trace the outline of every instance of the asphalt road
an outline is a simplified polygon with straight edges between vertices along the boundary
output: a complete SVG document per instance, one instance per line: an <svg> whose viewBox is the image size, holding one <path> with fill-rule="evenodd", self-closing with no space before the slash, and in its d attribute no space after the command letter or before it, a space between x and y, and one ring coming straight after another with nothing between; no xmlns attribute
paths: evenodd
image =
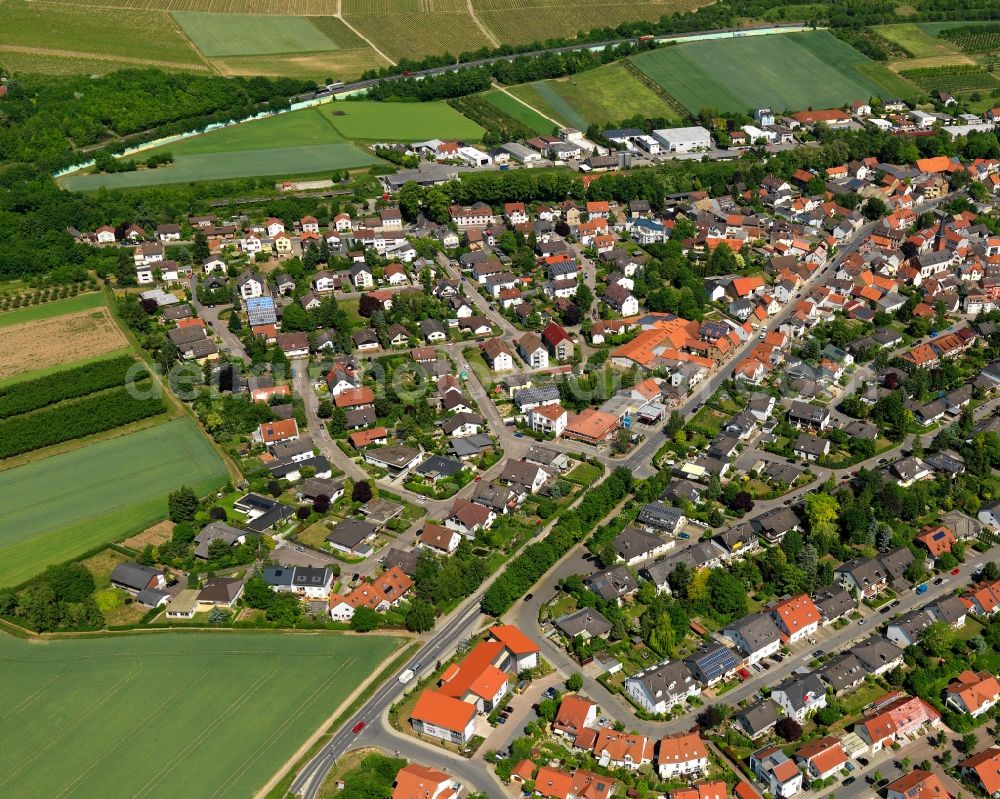
<svg viewBox="0 0 1000 799"><path fill-rule="evenodd" d="M313 799L334 762L348 750L360 746L379 746L390 751L401 750L407 741L417 743L417 739L407 736L398 737L391 729L386 718L389 707L403 695L404 687L398 681L399 674L407 668L413 668L418 662L421 666L419 676L435 666L436 662L450 656L459 642L477 632L487 620L480 610L479 601L483 589L464 603L459 610L442 627L435 631L426 643L406 666L390 678L334 736L330 741L303 769L292 783L291 791L308 799ZM447 762L449 770L469 786L475 786L475 790L486 790L488 781L483 779L482 771L467 760L453 755L440 747L422 747L413 758L429 764ZM367 726L358 734L353 733L353 729L361 721ZM428 752L437 752L437 759L427 760Z"/></svg>

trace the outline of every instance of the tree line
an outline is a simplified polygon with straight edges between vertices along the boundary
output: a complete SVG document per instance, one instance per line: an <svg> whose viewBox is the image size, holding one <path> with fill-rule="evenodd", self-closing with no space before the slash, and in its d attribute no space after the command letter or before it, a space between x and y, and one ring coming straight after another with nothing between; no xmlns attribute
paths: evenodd
<svg viewBox="0 0 1000 799"><path fill-rule="evenodd" d="M95 79L88 76L60 77L26 74L8 81L3 106L5 124L0 127L0 161L34 163L51 172L81 159L79 148L107 143L101 150L112 154L137 143L249 116L264 110L287 109L290 97L315 88L313 81L284 78L225 78L184 73L170 73L157 69L125 69ZM111 140L129 136L129 142Z"/></svg>
<svg viewBox="0 0 1000 799"><path fill-rule="evenodd" d="M575 544L582 540L607 513L627 497L634 485L633 477L625 468L619 467L600 484L591 488L577 506L563 513L548 535L543 539L526 547L522 553L512 560L485 593L481 604L484 612L498 617L508 610L518 598L524 595L551 566Z"/></svg>
<svg viewBox="0 0 1000 799"><path fill-rule="evenodd" d="M0 419L7 418L32 411L70 399L74 399L123 384L129 371L137 361L129 355L68 369L49 375L19 383L0 389Z"/></svg>
<svg viewBox="0 0 1000 799"><path fill-rule="evenodd" d="M109 430L166 412L166 407L161 397L136 399L128 388L122 387L57 406L10 418L0 422L0 459L6 458Z"/></svg>

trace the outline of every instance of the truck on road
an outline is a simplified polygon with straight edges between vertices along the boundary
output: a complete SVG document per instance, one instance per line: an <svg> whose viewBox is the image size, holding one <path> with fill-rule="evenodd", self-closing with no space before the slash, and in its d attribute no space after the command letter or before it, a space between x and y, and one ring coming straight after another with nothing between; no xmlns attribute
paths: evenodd
<svg viewBox="0 0 1000 799"><path fill-rule="evenodd" d="M398 679L399 683L404 685L410 682L414 678L415 674L414 669L406 669L399 675Z"/></svg>

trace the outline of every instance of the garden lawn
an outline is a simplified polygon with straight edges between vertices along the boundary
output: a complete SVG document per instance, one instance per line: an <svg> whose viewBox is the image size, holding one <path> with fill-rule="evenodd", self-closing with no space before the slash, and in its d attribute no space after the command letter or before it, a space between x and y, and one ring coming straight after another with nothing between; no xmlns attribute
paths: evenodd
<svg viewBox="0 0 1000 799"><path fill-rule="evenodd" d="M0 715L5 721L0 734L0 795L11 797L49 797L163 799L186 795L217 799L252 796L369 674L392 656L402 640L386 636L332 634L175 632L158 634L95 637L30 643L13 637L0 637L0 659L4 664L4 690L0 702Z"/></svg>
<svg viewBox="0 0 1000 799"><path fill-rule="evenodd" d="M442 101L422 103L402 103L363 101L344 101L320 106L322 114L332 120L334 126L345 138L369 141L396 141L413 142L434 138L457 139L469 142L480 141L484 131L480 126Z"/></svg>
<svg viewBox="0 0 1000 799"><path fill-rule="evenodd" d="M80 294L75 297L49 302L0 313L0 328L12 325L35 321L105 306L105 295L100 292L91 292L84 294Z"/></svg>
<svg viewBox="0 0 1000 799"><path fill-rule="evenodd" d="M603 472L601 468L589 463L580 463L566 475L566 479L572 482L585 486L590 486L596 483L600 478Z"/></svg>
<svg viewBox="0 0 1000 799"><path fill-rule="evenodd" d="M171 15L199 50L208 57L332 51L339 49L337 45L305 17L211 13L195 11L174 11Z"/></svg>
<svg viewBox="0 0 1000 799"><path fill-rule="evenodd" d="M745 112L754 107L770 106L776 110L836 107L875 95L889 96L892 90L862 75L856 65L870 63L864 55L826 31L692 42L650 51L632 58L635 65L694 113L709 106L723 111Z"/></svg>
<svg viewBox="0 0 1000 799"><path fill-rule="evenodd" d="M185 483L201 495L224 484L228 476L222 459L192 421L183 418L0 472L0 496L5 497L5 512L0 518L0 586L16 585L51 565L77 556L97 546L133 533L166 516L166 495Z"/></svg>
<svg viewBox="0 0 1000 799"><path fill-rule="evenodd" d="M310 175L371 165L379 159L345 142L317 145L185 155L178 155L173 164L153 169L107 174L74 174L62 179L61 183L67 190L86 191L102 188L121 189L158 185L251 177Z"/></svg>

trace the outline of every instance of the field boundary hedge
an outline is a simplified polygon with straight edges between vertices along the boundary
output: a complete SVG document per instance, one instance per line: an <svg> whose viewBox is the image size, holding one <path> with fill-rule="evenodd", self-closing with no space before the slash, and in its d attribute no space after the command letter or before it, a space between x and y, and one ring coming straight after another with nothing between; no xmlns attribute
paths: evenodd
<svg viewBox="0 0 1000 799"><path fill-rule="evenodd" d="M167 407L161 397L136 399L126 386L56 406L10 418L0 423L0 460L53 445L103 432L167 412Z"/></svg>
<svg viewBox="0 0 1000 799"><path fill-rule="evenodd" d="M82 397L123 384L130 368L139 361L127 355L60 371L50 375L17 383L6 388L0 388L0 420L37 410L63 401Z"/></svg>

